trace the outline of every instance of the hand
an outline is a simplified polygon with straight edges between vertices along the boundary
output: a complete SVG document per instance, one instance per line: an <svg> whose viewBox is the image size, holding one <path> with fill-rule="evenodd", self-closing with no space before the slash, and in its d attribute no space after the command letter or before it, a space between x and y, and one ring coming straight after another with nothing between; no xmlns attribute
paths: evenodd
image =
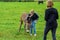
<svg viewBox="0 0 60 40"><path fill-rule="evenodd" d="M32 17L34 15L32 14L28 17Z"/></svg>

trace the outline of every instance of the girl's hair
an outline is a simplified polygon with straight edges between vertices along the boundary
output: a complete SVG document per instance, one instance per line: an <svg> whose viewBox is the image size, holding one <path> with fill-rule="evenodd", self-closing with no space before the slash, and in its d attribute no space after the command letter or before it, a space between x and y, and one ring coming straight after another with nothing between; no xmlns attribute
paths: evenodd
<svg viewBox="0 0 60 40"><path fill-rule="evenodd" d="M47 2L47 7L52 7L53 5L53 1L49 0Z"/></svg>

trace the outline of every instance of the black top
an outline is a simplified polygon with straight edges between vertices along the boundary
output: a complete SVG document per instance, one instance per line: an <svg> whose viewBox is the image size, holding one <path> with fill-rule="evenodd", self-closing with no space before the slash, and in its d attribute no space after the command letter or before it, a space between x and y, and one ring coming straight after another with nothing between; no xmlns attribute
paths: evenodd
<svg viewBox="0 0 60 40"><path fill-rule="evenodd" d="M35 12L34 15L31 17L32 21L37 20L39 17Z"/></svg>
<svg viewBox="0 0 60 40"><path fill-rule="evenodd" d="M39 17L35 12L34 14L31 18L30 16L29 18L30 14L28 15L27 20L29 21L33 21L38 19Z"/></svg>
<svg viewBox="0 0 60 40"><path fill-rule="evenodd" d="M48 8L50 9L46 9L45 12L45 20L48 21L52 22L53 21L58 19L58 14L57 9L53 8Z"/></svg>

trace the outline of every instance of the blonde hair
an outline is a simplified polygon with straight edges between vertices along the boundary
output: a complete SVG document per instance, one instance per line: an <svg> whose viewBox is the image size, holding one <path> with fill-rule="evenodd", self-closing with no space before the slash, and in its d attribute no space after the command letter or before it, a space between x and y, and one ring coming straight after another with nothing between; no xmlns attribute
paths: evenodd
<svg viewBox="0 0 60 40"><path fill-rule="evenodd" d="M53 5L53 1L52 0L48 0L47 3L47 7L52 7Z"/></svg>
<svg viewBox="0 0 60 40"><path fill-rule="evenodd" d="M34 8L33 10L32 8L30 12L34 12Z"/></svg>

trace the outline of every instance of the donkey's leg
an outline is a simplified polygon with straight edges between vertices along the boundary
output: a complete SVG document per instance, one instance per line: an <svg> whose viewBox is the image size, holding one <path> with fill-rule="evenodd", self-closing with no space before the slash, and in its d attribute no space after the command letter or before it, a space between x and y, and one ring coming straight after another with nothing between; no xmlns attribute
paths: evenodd
<svg viewBox="0 0 60 40"><path fill-rule="evenodd" d="M26 33L27 31L27 24L28 23L24 22L24 27Z"/></svg>
<svg viewBox="0 0 60 40"><path fill-rule="evenodd" d="M31 24L29 22L28 26L28 30L30 30L30 28Z"/></svg>
<svg viewBox="0 0 60 40"><path fill-rule="evenodd" d="M29 33L30 29L30 25L31 24L27 23L27 33Z"/></svg>
<svg viewBox="0 0 60 40"><path fill-rule="evenodd" d="M28 26L27 28L28 25L27 22L25 22L25 27L24 25L25 31L26 33L27 31Z"/></svg>
<svg viewBox="0 0 60 40"><path fill-rule="evenodd" d="M20 23L19 32L20 32L23 22L22 20Z"/></svg>

